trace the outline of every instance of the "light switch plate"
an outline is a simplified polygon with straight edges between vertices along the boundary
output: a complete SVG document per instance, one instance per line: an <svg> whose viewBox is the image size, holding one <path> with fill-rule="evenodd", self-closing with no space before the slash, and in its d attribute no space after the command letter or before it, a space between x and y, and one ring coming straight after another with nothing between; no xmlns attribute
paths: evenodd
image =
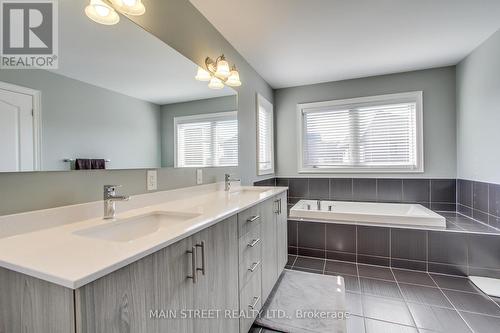
<svg viewBox="0 0 500 333"><path fill-rule="evenodd" d="M203 170L201 169L197 169L196 172L196 181L197 185L199 185L203 184Z"/></svg>
<svg viewBox="0 0 500 333"><path fill-rule="evenodd" d="M148 170L147 173L147 190L150 191L157 190L158 186L157 179L157 170Z"/></svg>

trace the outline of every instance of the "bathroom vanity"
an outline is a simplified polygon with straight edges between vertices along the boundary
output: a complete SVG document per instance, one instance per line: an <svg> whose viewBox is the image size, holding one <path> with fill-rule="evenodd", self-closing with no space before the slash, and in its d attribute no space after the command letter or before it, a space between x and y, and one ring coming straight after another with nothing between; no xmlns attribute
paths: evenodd
<svg viewBox="0 0 500 333"><path fill-rule="evenodd" d="M256 315L274 286L287 261L287 229L286 188L238 187L229 192L215 189L215 185L135 196L118 215L116 221L105 222L101 217L67 223L59 221L53 227L10 235L0 239L0 332L118 332L213 332L221 333L248 332ZM70 216L71 206L0 218L4 233L16 222L51 219L55 220ZM102 202L74 206L74 214L92 214L102 207Z"/></svg>

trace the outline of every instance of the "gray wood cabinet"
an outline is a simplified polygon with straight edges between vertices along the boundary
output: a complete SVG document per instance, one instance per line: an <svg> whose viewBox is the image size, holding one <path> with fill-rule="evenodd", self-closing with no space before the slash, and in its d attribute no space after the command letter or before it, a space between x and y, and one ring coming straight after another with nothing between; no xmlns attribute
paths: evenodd
<svg viewBox="0 0 500 333"><path fill-rule="evenodd" d="M238 310L238 266L236 217L232 217L190 237L185 239L91 283L77 290L76 295L77 313L76 311L77 331L86 333L167 332L189 333L196 332L238 332L238 320L224 320L224 313L215 313L207 311L221 309ZM190 277L196 274L196 282ZM193 267L193 258L197 266Z"/></svg>
<svg viewBox="0 0 500 333"><path fill-rule="evenodd" d="M150 311L155 314L159 311L176 311L193 308L194 300L192 281L186 278L190 273L191 268L190 255L186 252L191 248L192 238L187 238L123 268L99 279L75 291L76 316L77 332L105 332L109 333L142 332L177 332L182 333L193 332L193 322L176 318L155 318Z"/></svg>
<svg viewBox="0 0 500 333"><path fill-rule="evenodd" d="M202 259L204 254L205 260L201 260L198 264L199 268L205 270L204 275L199 273L197 282L194 286L194 309L207 310L218 310L218 313L206 313L206 318L199 318L194 321L194 332L220 333L221 332L238 332L238 328L239 322L238 318L231 318L226 315L225 310L232 311L239 309L238 294L238 250L237 227L236 215L218 224L197 234L193 237L200 258Z"/></svg>
<svg viewBox="0 0 500 333"><path fill-rule="evenodd" d="M73 297L73 291L69 289L38 279L6 269L0 267L0 333L24 332L29 333L47 332L54 333L75 333L73 310L74 312Z"/></svg>
<svg viewBox="0 0 500 333"><path fill-rule="evenodd" d="M275 284L278 277L277 253L278 254L276 243L277 237L277 228L276 217L278 206L276 199L268 200L261 204L261 209L262 249L262 299L266 300Z"/></svg>
<svg viewBox="0 0 500 333"><path fill-rule="evenodd" d="M276 238L277 260L277 268L280 275L285 266L288 260L288 253L287 222L288 211L287 204L287 197L286 192L277 196L278 204L278 208L276 214L276 223L277 229Z"/></svg>
<svg viewBox="0 0 500 333"><path fill-rule="evenodd" d="M90 283L76 290L66 288L0 267L0 333L22 332L31 333L154 333L158 332L193 333L246 333L252 324L252 318L243 319L227 317L228 312L259 310L266 300L286 262L286 194L270 199L229 218Z"/></svg>

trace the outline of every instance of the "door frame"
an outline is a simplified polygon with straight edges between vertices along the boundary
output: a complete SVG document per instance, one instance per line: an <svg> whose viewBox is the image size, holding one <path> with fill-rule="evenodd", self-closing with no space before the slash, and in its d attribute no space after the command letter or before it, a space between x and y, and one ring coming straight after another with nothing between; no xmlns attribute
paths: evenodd
<svg viewBox="0 0 500 333"><path fill-rule="evenodd" d="M31 96L33 103L32 107L33 117L33 159L34 163L33 167L33 171L40 171L41 169L42 158L41 151L42 136L41 125L41 114L42 110L41 99L41 91L0 81L0 89L14 92Z"/></svg>

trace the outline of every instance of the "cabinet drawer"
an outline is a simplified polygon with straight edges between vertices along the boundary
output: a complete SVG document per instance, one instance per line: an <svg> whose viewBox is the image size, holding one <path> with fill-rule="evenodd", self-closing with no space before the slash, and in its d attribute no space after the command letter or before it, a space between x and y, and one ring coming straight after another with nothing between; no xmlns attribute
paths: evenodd
<svg viewBox="0 0 500 333"><path fill-rule="evenodd" d="M238 233L239 237L243 236L251 229L254 224L260 223L261 218L260 205L256 205L238 214Z"/></svg>
<svg viewBox="0 0 500 333"><path fill-rule="evenodd" d="M239 239L239 252L240 262L247 256L249 252L253 252L256 247L260 248L262 242L261 237L261 223L256 223L258 224L253 225L245 235Z"/></svg>
<svg viewBox="0 0 500 333"><path fill-rule="evenodd" d="M244 311L245 315L240 318L240 331L245 333L249 331L262 306L261 291L260 266L255 272L256 274L249 281L245 287L241 290L240 295L240 313Z"/></svg>
<svg viewBox="0 0 500 333"><path fill-rule="evenodd" d="M262 262L262 247L261 242L257 243L254 247L251 247L242 242L240 246L243 248L240 252L239 273L239 284L241 289L247 284L250 279L257 275L258 275L259 279L261 278L261 274L260 274ZM248 242L254 242L251 238Z"/></svg>

